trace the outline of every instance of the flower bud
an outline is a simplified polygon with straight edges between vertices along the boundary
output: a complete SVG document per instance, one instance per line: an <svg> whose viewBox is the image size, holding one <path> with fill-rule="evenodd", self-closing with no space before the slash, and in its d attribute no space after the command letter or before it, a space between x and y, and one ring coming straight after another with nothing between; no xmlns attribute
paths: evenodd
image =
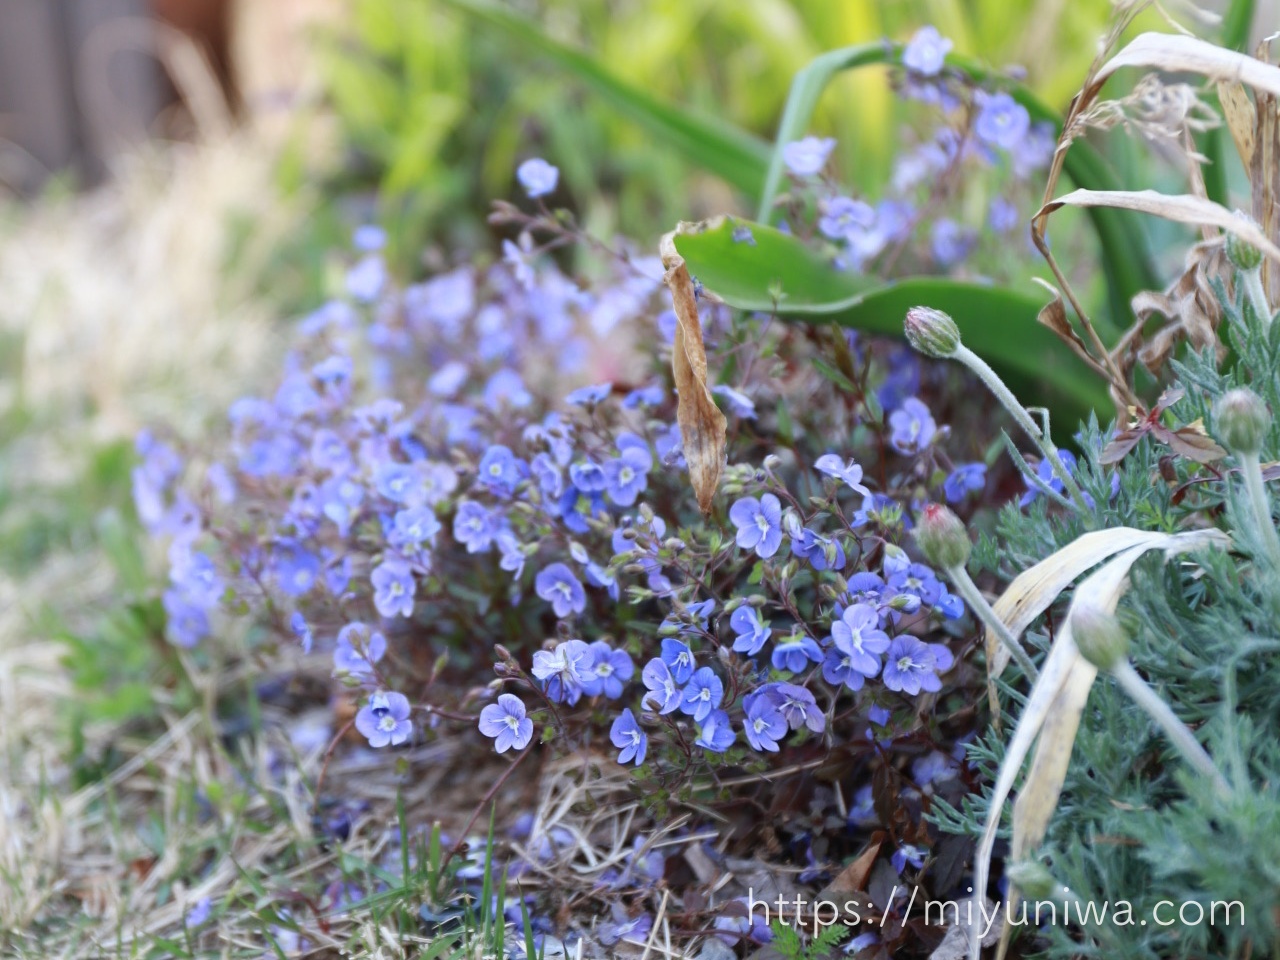
<svg viewBox="0 0 1280 960"><path fill-rule="evenodd" d="M1218 436L1234 453L1255 454L1260 450L1263 441L1271 427L1271 416L1262 400L1252 391L1247 388L1238 388L1229 391L1217 400L1214 406L1214 418Z"/></svg>
<svg viewBox="0 0 1280 960"><path fill-rule="evenodd" d="M1115 616L1094 605L1088 605L1076 608L1071 617L1072 636L1082 656L1100 670L1109 670L1127 657L1130 639L1127 633Z"/></svg>
<svg viewBox="0 0 1280 960"><path fill-rule="evenodd" d="M945 570L964 568L971 552L971 543L963 524L955 514L945 506L930 503L924 510L923 514L914 531L915 540L930 563Z"/></svg>
<svg viewBox="0 0 1280 960"><path fill-rule="evenodd" d="M1228 259L1235 267L1243 271L1249 271L1256 270L1261 265L1263 257L1262 252L1233 233L1228 232L1225 247Z"/></svg>
<svg viewBox="0 0 1280 960"><path fill-rule="evenodd" d="M780 457L775 454L768 454L763 461L764 470L771 471L778 469L781 465L782 461Z"/></svg>
<svg viewBox="0 0 1280 960"><path fill-rule="evenodd" d="M922 306L916 306L907 311L904 326L906 338L913 348L924 355L935 358L947 358L954 355L961 344L960 331L951 317L942 311Z"/></svg>

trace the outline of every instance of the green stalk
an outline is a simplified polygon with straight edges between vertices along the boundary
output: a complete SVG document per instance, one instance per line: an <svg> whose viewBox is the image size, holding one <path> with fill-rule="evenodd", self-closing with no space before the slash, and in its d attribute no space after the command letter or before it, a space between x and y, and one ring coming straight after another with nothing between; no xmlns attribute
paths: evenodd
<svg viewBox="0 0 1280 960"><path fill-rule="evenodd" d="M1013 636L1007 627L979 591L963 566L946 568L946 573L961 596L983 623L993 630L1010 653L1028 679L1034 682L1038 676L1038 671L1029 656Z"/></svg>

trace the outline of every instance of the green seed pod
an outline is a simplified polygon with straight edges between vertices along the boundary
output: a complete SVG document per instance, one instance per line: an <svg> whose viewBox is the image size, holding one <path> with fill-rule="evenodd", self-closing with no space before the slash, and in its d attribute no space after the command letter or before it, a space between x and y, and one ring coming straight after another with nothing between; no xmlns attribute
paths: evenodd
<svg viewBox="0 0 1280 960"><path fill-rule="evenodd" d="M1244 271L1250 271L1255 270L1261 265L1263 257L1262 252L1233 233L1228 232L1225 247L1228 259L1237 268Z"/></svg>

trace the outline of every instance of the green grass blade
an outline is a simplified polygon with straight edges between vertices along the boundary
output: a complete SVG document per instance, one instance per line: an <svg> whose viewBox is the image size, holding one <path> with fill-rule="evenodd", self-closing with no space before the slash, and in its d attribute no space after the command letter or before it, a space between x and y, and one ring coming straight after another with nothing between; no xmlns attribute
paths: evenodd
<svg viewBox="0 0 1280 960"><path fill-rule="evenodd" d="M835 323L873 333L901 336L905 311L915 305L927 305L950 313L960 328L964 343L990 363L1027 404L1047 406L1070 424L1094 409L1106 409L1109 402L1104 385L1054 334L1035 320L1046 299L1043 294L935 277L913 277L888 283L836 270L792 236L765 225L750 224L755 244L733 241L732 234L737 223L727 220L700 232L678 235L674 243L692 272L705 288L733 307L751 311L774 311L786 318Z"/></svg>
<svg viewBox="0 0 1280 960"><path fill-rule="evenodd" d="M535 22L492 0L444 0L447 4L500 30L523 46L535 50L575 77L609 103L668 144L691 162L717 175L750 196L756 196L761 189L769 160L769 145L759 138L720 118L662 101L618 78L587 53L549 37Z"/></svg>

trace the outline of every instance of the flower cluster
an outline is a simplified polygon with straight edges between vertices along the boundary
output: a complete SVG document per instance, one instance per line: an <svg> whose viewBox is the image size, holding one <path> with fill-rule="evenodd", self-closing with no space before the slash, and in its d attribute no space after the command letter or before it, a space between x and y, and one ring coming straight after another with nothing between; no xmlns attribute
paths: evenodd
<svg viewBox="0 0 1280 960"><path fill-rule="evenodd" d="M1050 163L1057 139L1052 123L1033 123L1029 112L1007 92L977 88L969 78L945 64L953 43L930 25L919 29L903 47L898 91L905 99L925 103L941 114L941 123L898 157L887 193L875 202L852 197L822 178L836 143L831 139L809 136L786 145L782 156L787 170L803 191L810 188L819 207L818 232L837 250L837 263L856 271L880 271L891 268L918 237L922 242L913 255L935 270L947 273L960 267L978 247L983 231L994 238L1007 237L1025 220L1012 197L1021 191L1031 203L1028 181ZM990 197L983 220L974 223L972 198L985 195ZM977 179L987 170L997 174L990 187L977 187Z"/></svg>

